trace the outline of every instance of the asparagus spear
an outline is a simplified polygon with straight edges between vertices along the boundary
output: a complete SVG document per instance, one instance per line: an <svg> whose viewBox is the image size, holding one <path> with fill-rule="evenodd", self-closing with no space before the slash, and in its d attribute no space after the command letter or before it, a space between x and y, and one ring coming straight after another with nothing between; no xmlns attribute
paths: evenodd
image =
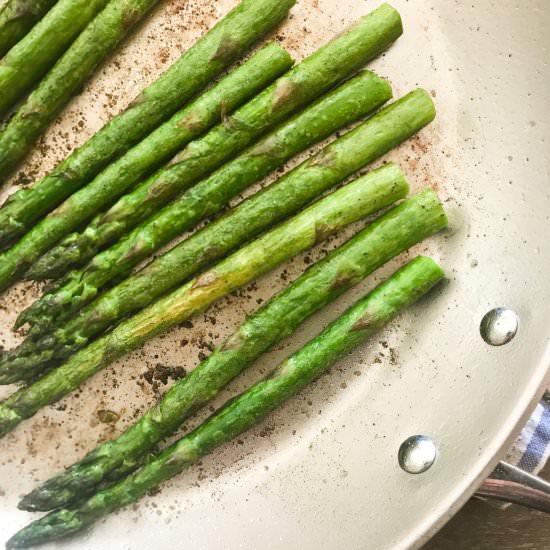
<svg viewBox="0 0 550 550"><path fill-rule="evenodd" d="M5 115L31 86L38 81L54 64L66 49L95 16L101 10L105 7L107 0L60 0L31 31L7 53L0 64L0 117Z"/></svg>
<svg viewBox="0 0 550 550"><path fill-rule="evenodd" d="M443 279L444 275L440 267L430 258L417 257L360 300L321 333L276 368L270 375L227 403L211 417L190 433L178 440L141 468L115 485L101 491L87 500L70 508L55 511L27 526L8 541L7 548L18 548L57 539L75 532L90 524L103 515L137 500L149 490L182 471L219 446L261 422L270 413L317 378L340 358L351 351L384 326L403 310L424 295Z"/></svg>
<svg viewBox="0 0 550 550"><path fill-rule="evenodd" d="M285 118L293 111L310 101L340 79L353 71L387 45L387 32L370 33L373 29L379 31L380 18L376 12L364 18L346 33L313 54L249 103L237 111L229 120L215 128L203 138L190 144L173 160L169 169L162 171L148 183L145 199L148 208L164 203L247 145L267 129ZM81 223L85 218L117 195L93 182L71 197L32 231L5 257L6 261L0 268L0 287L27 267L30 261L49 248L58 239Z"/></svg>
<svg viewBox="0 0 550 550"><path fill-rule="evenodd" d="M250 59L177 113L148 136L98 175L91 185L98 189L109 189L109 194L120 193L129 188L173 156L182 147L199 136L244 102L259 92L290 68L293 63L289 53L273 41L263 48ZM80 246L85 243L72 243L68 252ZM56 255L55 248L50 252Z"/></svg>
<svg viewBox="0 0 550 550"><path fill-rule="evenodd" d="M242 326L206 360L186 378L176 383L158 404L118 438L96 448L81 461L45 483L23 499L19 507L30 510L47 510L64 505L92 490L104 479L114 479L133 469L144 455L161 439L171 433L192 413L211 399L234 377L247 368L264 352L290 334L309 316L335 299L396 255L444 226L447 222L432 193L430 196L418 196L385 215L308 270L286 289L282 291L244 322ZM117 470L118 476L113 476L113 470Z"/></svg>
<svg viewBox="0 0 550 550"><path fill-rule="evenodd" d="M193 226L201 217L214 214L224 203L286 160L313 139L317 139L314 129L320 130L335 109L330 105L341 93L337 91L269 135L238 158L226 165L135 229L122 240L97 256L83 269L73 271L19 316L17 326L29 321L37 326L33 334L44 332L52 323L59 325L83 305L92 300L99 290L115 278L124 276L142 259L183 231ZM260 195L257 200L262 205L269 199L275 214L285 215L285 210L277 208L290 200L298 208L313 197L380 156L420 129L435 116L433 103L427 92L416 90L375 115L357 129L327 147L313 159L283 178L283 189L288 178L292 191L277 193L275 200ZM242 208L235 211L235 224L225 219L219 234L230 234L238 239L230 241L238 245L239 234L245 239L254 229L254 224L262 221L266 206L258 206L255 199ZM197 257L206 249L222 254L227 252L226 239L219 239L213 224L209 244L197 248ZM342 88L342 94L352 93L362 81L352 81ZM182 262L177 262L170 269L174 276L189 276L181 270ZM321 168L328 157L339 169L334 171L332 166ZM151 281L148 293L158 284ZM327 133L335 129L326 127ZM272 223L268 216L264 222Z"/></svg>
<svg viewBox="0 0 550 550"><path fill-rule="evenodd" d="M313 159L313 168L307 172L296 170L296 177L287 177L244 203L228 216L209 226L157 260L144 270L101 297L65 326L35 342L30 338L16 350L4 357L0 370L0 383L9 383L34 376L53 360L59 362L87 344L93 337L102 332L118 319L141 309L180 284L214 261L282 218L293 213L335 182L346 177L337 169L326 167L319 171ZM387 167L367 177L370 187L371 207L379 209L407 195L408 187L399 169L393 165ZM344 141L339 147L345 154L349 152ZM336 166L342 170L347 167L343 161ZM356 148L362 145L362 140L356 140Z"/></svg>
<svg viewBox="0 0 550 550"><path fill-rule="evenodd" d="M253 147L223 167L206 179L209 183L198 184L203 188L222 188L225 196L237 194L234 189L242 189L266 175L293 155L329 135L335 130L372 111L391 97L391 86L371 72L364 72L274 130ZM26 274L25 278L41 280L60 277L71 264L91 259L101 248L123 235L134 226L157 211L166 200L165 193L157 194L151 192L151 186L158 176L153 177L123 197L107 211L97 216L83 231L71 234L37 261ZM222 197L210 200L220 203ZM80 277L77 271L70 278ZM233 182L236 177L239 181L238 185ZM179 230L174 228L176 235Z"/></svg>
<svg viewBox="0 0 550 550"><path fill-rule="evenodd" d="M25 373L33 373L52 359L63 359L122 317L138 310L184 281L195 273L282 218L291 214L320 194L407 137L433 117L433 105L425 92L419 91L394 104L335 142L261 193L244 202L227 215L182 243L138 273L101 296L75 317L79 297L90 301L101 286L120 274L125 265L135 265L135 256L142 258L163 243L158 234L163 227L164 243L185 227L184 223L196 221L206 208L220 202L231 188L224 178L214 179L198 186L167 209L166 215L157 216L143 229L138 229L117 246L99 255L94 262L72 279L72 283L48 294L27 312L58 310L60 303L64 307L55 319L56 330L45 330L42 323L35 326L24 343L16 349L5 354L0 363L0 382L13 381L12 376L25 377ZM240 164L237 160L230 183L238 182ZM401 198L398 190L392 201ZM410 108L422 105L424 109Z"/></svg>
<svg viewBox="0 0 550 550"><path fill-rule="evenodd" d="M71 272L54 287L18 317L17 326L28 321L36 325L39 333L52 322L57 324L91 300L108 281L128 274L138 261L183 231L191 227L203 217L214 214L231 198L305 148L329 135L339 127L372 110L386 100L391 94L390 86L372 73L366 72L347 82L289 121L283 124L231 162L225 165L185 194L142 224L111 248L98 255L83 269ZM315 177L313 184L303 185L304 178L320 171L305 164L282 179L299 184L288 183L294 189L270 204L290 202L297 209L320 193L385 151L387 144L376 129L369 131L382 116L378 115L368 122L363 132L355 132L331 145L323 154L336 154L343 164L338 171L326 171L323 178ZM223 231L238 238L232 240L233 246L274 222L270 216L254 214L256 208L263 211L270 198L269 194L264 198L252 199L251 208L244 215L252 220L236 215L235 224L228 220L222 221ZM218 255L229 251L228 244L218 238L215 231L209 230L212 242L208 248L217 251ZM137 198L133 198L123 206L130 216ZM284 206L279 212L275 207L279 219L287 213ZM111 220L116 223L115 214Z"/></svg>
<svg viewBox="0 0 550 550"><path fill-rule="evenodd" d="M8 0L6 4L0 9L0 58L2 58L19 40L23 38L36 22L40 20L57 0Z"/></svg>
<svg viewBox="0 0 550 550"><path fill-rule="evenodd" d="M242 0L240 4L183 54L179 60L141 93L125 111L113 119L85 144L71 155L47 176L28 189L21 190L12 195L0 211L0 246L5 246L30 229L35 222L100 172L107 164L125 152L175 112L258 39L283 19L296 0ZM157 0L111 0L107 7L79 37L34 92L0 136L0 173L4 174L18 161L50 118L85 81L97 65L125 35L129 29ZM31 125L28 118L32 114L35 121ZM43 106L38 112L35 105Z"/></svg>
<svg viewBox="0 0 550 550"><path fill-rule="evenodd" d="M112 0L107 5L83 31L27 98L23 101L14 115L7 123L0 133L0 181L4 179L28 153L37 139L55 117L92 75L96 68L129 32L159 0ZM71 183L74 176L70 166L54 172L58 186L71 185L62 179L65 174ZM19 70L16 66L17 71L9 74L3 86L8 87L18 79ZM45 17L49 17L66 2L72 4L74 0L60 0L58 4ZM14 92L6 96L12 103L17 99ZM33 34L42 22L30 32L25 40ZM6 57L10 57L19 46L15 46ZM49 210L40 210L47 207L43 205L36 208L43 213ZM13 87L12 90L16 91L19 87ZM24 190L19 193L27 194ZM23 64L25 59L21 55Z"/></svg>
<svg viewBox="0 0 550 550"><path fill-rule="evenodd" d="M191 143L172 161L174 165L169 177L165 174L156 180L153 192L173 196L176 178L178 192L195 182L247 145L261 133L318 96L344 77L353 72L387 46L396 32L388 33L388 11L397 18L399 17L391 7L382 8L361 19L345 33L314 53L250 102L234 113L232 119L213 129L203 138ZM60 239L118 196L105 189L91 183L70 197L32 230L8 252L0 256L0 290L5 288L27 270L29 266ZM269 125L263 126L267 120L271 121Z"/></svg>
<svg viewBox="0 0 550 550"><path fill-rule="evenodd" d="M298 253L308 249L331 233L377 209L379 200L373 200L369 186L361 179L331 194L280 226L244 247L213 267L119 325L113 330L70 358L65 364L47 374L29 386L18 391L0 404L0 435L4 435L25 418L29 418L40 408L59 399L76 388L85 380L117 358L209 306L220 298L259 277ZM407 203L427 220L430 228L440 228L444 220L444 213L435 194L429 190ZM439 212L435 218L425 212ZM375 196L380 197L382 193L377 190Z"/></svg>
<svg viewBox="0 0 550 550"><path fill-rule="evenodd" d="M156 298L165 294L214 261L264 229L297 210L336 181L344 178L345 163L341 162L336 169L324 170L325 178L320 178L317 165L313 165L309 171L298 170L242 204L227 216L210 225L153 262L143 270L99 298L74 319L36 342L31 338L13 353L4 358L0 368L0 383L9 383L34 376L53 360L60 361L84 346L93 338L118 320L143 308ZM371 188L372 203L379 209L385 207L406 196L409 187L399 169L394 165L387 165L382 169L370 174L366 179ZM342 142L341 149L345 151L347 147Z"/></svg>

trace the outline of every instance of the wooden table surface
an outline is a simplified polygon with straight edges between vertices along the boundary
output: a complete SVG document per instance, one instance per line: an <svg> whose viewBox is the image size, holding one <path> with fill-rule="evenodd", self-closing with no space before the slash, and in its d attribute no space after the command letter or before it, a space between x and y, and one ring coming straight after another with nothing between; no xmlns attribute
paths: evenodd
<svg viewBox="0 0 550 550"><path fill-rule="evenodd" d="M513 505L503 509L473 497L431 541L424 546L423 550L550 550L550 515ZM550 480L550 462L540 474L544 479Z"/></svg>

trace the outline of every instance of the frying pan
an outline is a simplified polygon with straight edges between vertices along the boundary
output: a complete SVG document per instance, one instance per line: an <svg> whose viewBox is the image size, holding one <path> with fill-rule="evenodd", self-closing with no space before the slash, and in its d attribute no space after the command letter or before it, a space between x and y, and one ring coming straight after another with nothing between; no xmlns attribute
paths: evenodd
<svg viewBox="0 0 550 550"><path fill-rule="evenodd" d="M439 112L436 122L387 158L398 162L408 175L414 192L427 184L437 189L451 217L451 229L409 252L430 254L442 263L448 274L448 282L270 418L267 423L207 458L199 467L165 485L163 490L97 525L90 533L54 548L167 549L175 546L205 549L372 549L418 547L460 507L496 464L540 396L550 365L549 326L550 285L547 280L549 261L550 172L549 47L550 10L544 0L392 1L404 18L405 36L371 67L392 81L397 97L419 84L432 92ZM193 319L193 327L183 326L128 356L85 385L82 390L36 416L2 442L0 489L0 537L2 541L29 520L28 514L16 510L17 497L94 447L98 441L120 432L164 390L161 382L151 385L142 375L157 365L193 367L206 346L220 341L258 304L303 270L307 258L303 256ZM32 180L52 167L73 147L87 139L235 3L231 0L166 1L58 119L21 171ZM275 34L298 60L380 2L368 0L299 0L289 21ZM270 353L227 389L215 406L254 381L405 260L403 255L309 322L295 336ZM400 444L415 433L430 436L439 451L435 464L422 475L412 475L399 468L398 455ZM519 318L519 332L509 344L494 348L480 337L480 321L494 307L509 307ZM9 332L16 314L38 294L37 287L21 283L2 299L2 344L11 345L20 337ZM120 418L113 424L100 423L98 410L114 410ZM324 246L334 248L350 231ZM322 254L321 246L308 255L314 260ZM200 416L185 426L187 430L201 420Z"/></svg>

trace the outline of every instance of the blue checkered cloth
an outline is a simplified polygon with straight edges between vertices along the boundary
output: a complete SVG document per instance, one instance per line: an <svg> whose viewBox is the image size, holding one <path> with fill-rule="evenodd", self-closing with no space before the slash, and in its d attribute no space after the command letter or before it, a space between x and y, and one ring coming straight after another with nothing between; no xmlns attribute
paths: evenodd
<svg viewBox="0 0 550 550"><path fill-rule="evenodd" d="M530 473L537 474L545 465L550 455L550 392L547 392L536 408L505 460Z"/></svg>

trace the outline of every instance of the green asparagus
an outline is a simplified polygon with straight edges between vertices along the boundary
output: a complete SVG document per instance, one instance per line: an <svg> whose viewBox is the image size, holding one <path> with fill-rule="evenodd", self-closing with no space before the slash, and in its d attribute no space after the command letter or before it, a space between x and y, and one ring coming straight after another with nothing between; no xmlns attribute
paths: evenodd
<svg viewBox="0 0 550 550"><path fill-rule="evenodd" d="M273 41L263 48L250 59L177 113L116 161L110 165L95 178L92 185L97 189L108 189L110 194L121 193L128 189L172 157L182 147L199 136L229 114L237 107L255 95L289 69L293 63L288 53ZM79 247L81 243L71 243L69 251ZM32 269L41 269L34 264ZM55 254L55 247L51 252Z"/></svg>
<svg viewBox="0 0 550 550"><path fill-rule="evenodd" d="M333 232L375 210L379 201L373 203L370 189L361 179L342 188L321 200L295 217L246 246L176 290L122 323L87 347L72 356L64 365L51 371L32 384L14 393L0 404L0 435L4 435L25 418L29 418L42 407L59 399L76 388L85 380L119 357L195 314L234 290L249 283L300 252L306 250ZM435 194L429 190L407 203L421 212L423 220L427 220L430 228L439 228L445 219L445 215ZM439 216L431 216L425 212L437 211Z"/></svg>
<svg viewBox="0 0 550 550"><path fill-rule="evenodd" d="M200 183L202 187L228 188L224 195L236 193L231 190L237 186L225 175L232 172L234 178L244 179L245 183L238 185L238 190L250 185L247 180L257 181L293 155L330 134L335 130L368 113L381 105L391 97L391 88L389 84L372 73L364 72L321 100L318 104L310 107L263 138L258 145L223 167L208 178L211 184ZM151 186L147 182L124 196L107 211L97 216L83 231L71 234L37 261L26 274L25 278L40 280L58 277L67 272L67 268L74 263L82 264L84 260L89 260L103 247L123 235L148 216L158 211L164 200L164 193L157 199L156 193L150 193ZM75 273L71 278L79 276Z"/></svg>
<svg viewBox="0 0 550 550"><path fill-rule="evenodd" d="M382 217L308 270L286 289L282 291L244 322L242 326L206 360L186 378L176 383L159 403L117 439L106 443L91 452L80 462L53 478L24 498L19 507L30 510L47 510L64 505L92 490L105 478L114 479L113 471L117 469L118 477L134 468L143 456L161 439L173 431L196 410L211 399L233 378L249 366L264 352L290 334L307 318L359 282L391 258L444 226L446 222L441 209L432 197L417 197Z"/></svg>
<svg viewBox="0 0 550 550"><path fill-rule="evenodd" d="M183 54L177 62L141 93L125 111L113 119L85 144L73 153L47 176L28 189L21 190L12 195L0 211L0 246L5 246L30 229L33 223L94 177L108 164L138 142L181 107L213 78L240 56L253 43L283 19L296 0L242 0L240 4ZM107 7L79 37L34 92L0 136L0 173L5 174L21 157L47 121L85 81L96 66L129 30L129 28L158 0L111 0Z"/></svg>
<svg viewBox="0 0 550 550"><path fill-rule="evenodd" d="M440 267L430 258L417 257L349 309L321 333L280 365L268 376L229 402L193 431L178 440L141 468L115 485L101 491L87 500L70 508L55 511L27 526L8 541L7 548L19 548L56 539L76 532L112 511L137 500L149 490L182 471L219 446L261 422L270 413L317 378L342 356L351 351L384 326L403 310L424 295L443 279L444 275Z"/></svg>
<svg viewBox="0 0 550 550"><path fill-rule="evenodd" d="M143 270L100 297L73 320L35 342L30 338L12 355L6 354L0 366L0 383L9 383L33 376L54 360L58 362L83 347L95 336L120 319L139 310L185 281L193 275L267 227L293 213L338 180L346 176L342 172L346 164L342 161L335 170L331 167L328 179L326 167L320 171L314 163L310 171L299 170L269 188L245 202L227 216L210 225L153 262ZM371 202L379 209L389 205L406 196L409 187L399 169L394 165L387 165L382 169L369 175L367 179L371 189ZM326 177L319 177L319 172Z"/></svg>
<svg viewBox="0 0 550 550"><path fill-rule="evenodd" d="M0 9L0 59L20 40L25 36L34 25L38 21L43 17L57 0L8 0L6 4Z"/></svg>
<svg viewBox="0 0 550 550"><path fill-rule="evenodd" d="M30 87L37 82L54 64L67 48L96 15L100 11L106 6L108 0L59 0L57 4L34 26L30 32L7 53L0 63L0 117L4 116L17 102Z"/></svg>
<svg viewBox="0 0 550 550"><path fill-rule="evenodd" d="M75 317L79 297L90 301L101 286L121 273L125 265L136 265L135 257L142 258L163 243L157 235L175 236L177 230L183 230L187 221L195 222L200 214L221 200L230 188L223 179L207 181L169 207L165 216L157 216L143 229L139 229L121 244L99 255L73 282L47 295L28 311L41 309L48 312L63 300L63 310L55 317L55 327L45 330L42 324L35 325L24 343L14 350L5 354L0 361L0 380L11 380L10 371L24 377L26 372L34 372L52 359L63 359L121 318L144 307L153 300L185 281L189 277L275 222L294 212L321 193L385 152L433 117L433 105L425 92L418 91L387 108L353 131L336 141L262 192L244 202L227 215L180 244L139 272L104 294ZM424 109L408 109L414 104L417 108L423 102ZM235 174L243 174L237 162Z"/></svg>
<svg viewBox="0 0 550 550"><path fill-rule="evenodd" d="M19 316L17 326L28 321L35 325L35 332L41 333L52 324L59 325L74 312L91 300L104 285L115 278L128 274L136 263L175 236L194 225L203 217L214 214L232 197L263 177L304 148L325 137L338 128L382 103L391 94L390 87L371 73L363 73L326 96L293 119L282 125L240 156L217 171L137 228L111 248L98 255L84 269L72 271L54 287ZM383 142L380 130L372 127L384 116L378 114L364 128L334 143L323 154L333 153L339 160L338 170L324 170L323 178L319 177L320 169L307 163L283 178L283 187L291 189L288 193L282 192L271 203L279 219L286 214L285 208L278 210L276 204L290 201L297 209L321 192L383 153L390 140ZM235 237L231 241L234 246L274 221L271 216L264 215L265 205L275 191L273 187L269 194L247 202L251 207L244 212L242 207L234 211L243 213L224 220L222 232ZM208 248L219 255L228 252L229 243L219 238L215 230L209 229L211 243ZM306 185L307 176L315 181ZM182 264L177 262L179 275Z"/></svg>
<svg viewBox="0 0 550 550"><path fill-rule="evenodd" d="M239 109L224 123L216 127L201 139L192 142L172 160L172 168L156 178L151 192L172 198L175 192L180 192L248 145L263 132L321 94L337 82L357 69L387 46L395 35L388 32L388 10L394 17L392 29L398 14L388 5L363 18L346 32L307 58L246 105ZM8 252L0 256L0 291L24 273L34 261L67 234L72 231L116 197L105 188L100 188L92 183L71 196L32 230Z"/></svg>

